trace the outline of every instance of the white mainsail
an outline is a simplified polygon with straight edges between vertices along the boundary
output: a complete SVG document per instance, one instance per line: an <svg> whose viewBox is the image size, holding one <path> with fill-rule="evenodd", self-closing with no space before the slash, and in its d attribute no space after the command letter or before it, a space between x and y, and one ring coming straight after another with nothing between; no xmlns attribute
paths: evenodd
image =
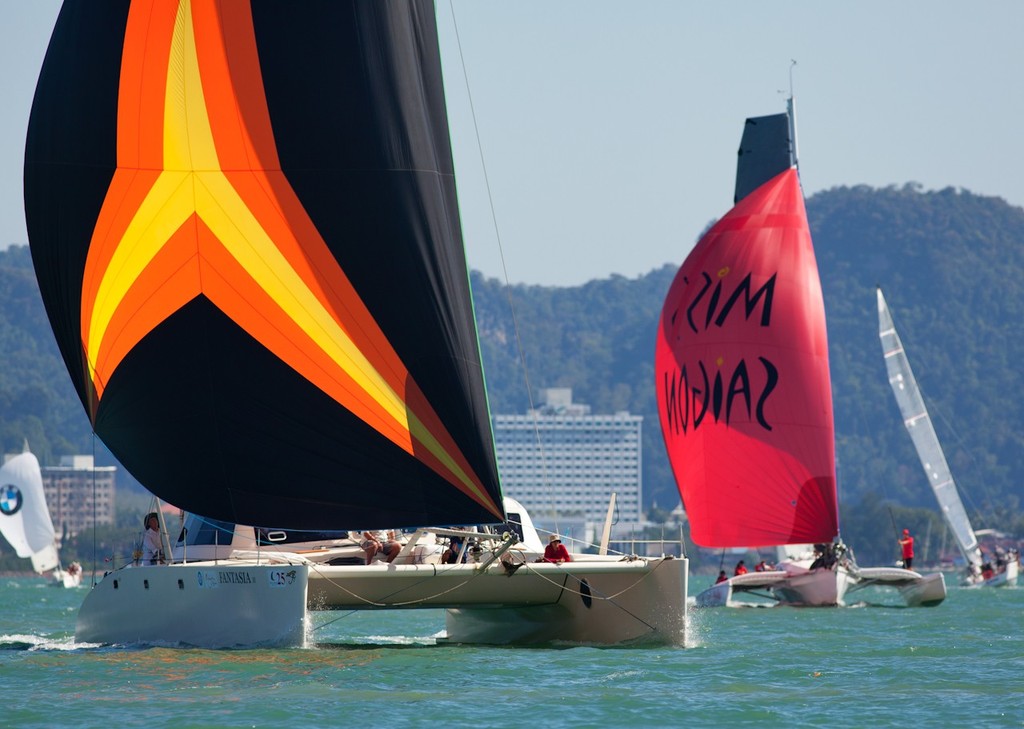
<svg viewBox="0 0 1024 729"><path fill-rule="evenodd" d="M982 563L981 551L933 426L880 287L877 292L880 339L890 382L906 427L937 499L942 514L950 528L968 565L979 568Z"/></svg>

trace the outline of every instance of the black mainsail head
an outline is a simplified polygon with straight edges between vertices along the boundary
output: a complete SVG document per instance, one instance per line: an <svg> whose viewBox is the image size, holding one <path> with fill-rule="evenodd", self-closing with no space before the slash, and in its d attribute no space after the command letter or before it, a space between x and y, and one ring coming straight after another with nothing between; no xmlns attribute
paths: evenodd
<svg viewBox="0 0 1024 729"><path fill-rule="evenodd" d="M797 158L794 98L787 99L787 113L746 118L738 155L734 205L768 181L789 168L797 166Z"/></svg>
<svg viewBox="0 0 1024 729"><path fill-rule="evenodd" d="M25 206L32 254L44 302L63 357L97 435L145 487L178 506L216 519L297 528L492 523L504 518L459 220L433 4L429 0L296 3L197 0L110 2L67 0L60 13L39 79L29 126L25 167Z"/></svg>

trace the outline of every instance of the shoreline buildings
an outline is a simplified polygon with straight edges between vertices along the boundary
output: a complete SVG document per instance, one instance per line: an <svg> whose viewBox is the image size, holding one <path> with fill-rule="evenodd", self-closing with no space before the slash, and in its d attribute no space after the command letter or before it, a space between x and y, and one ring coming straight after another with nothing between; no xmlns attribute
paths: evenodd
<svg viewBox="0 0 1024 729"><path fill-rule="evenodd" d="M93 524L112 526L115 520L115 480L117 467L113 466L95 466L92 455L61 456L60 466L45 466L41 468L45 497L58 538L62 536L72 537L79 533L92 528Z"/></svg>
<svg viewBox="0 0 1024 729"><path fill-rule="evenodd" d="M612 493L617 497L613 541L627 540L642 530L642 480L641 439L642 417L625 412L594 415L589 405L573 402L571 388L550 388L539 391L544 403L521 415L496 415L492 417L498 465L505 494L518 500L526 507L538 528L590 543L599 541Z"/></svg>

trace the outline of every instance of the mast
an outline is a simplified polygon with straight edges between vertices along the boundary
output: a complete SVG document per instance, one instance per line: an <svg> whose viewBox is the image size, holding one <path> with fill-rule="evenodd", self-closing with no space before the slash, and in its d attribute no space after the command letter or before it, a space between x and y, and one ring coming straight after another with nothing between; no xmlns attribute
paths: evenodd
<svg viewBox="0 0 1024 729"><path fill-rule="evenodd" d="M789 121L789 147L791 166L795 167L799 170L799 163L796 128L795 100L791 93L787 101L787 114Z"/></svg>
<svg viewBox="0 0 1024 729"><path fill-rule="evenodd" d="M903 419L938 502L941 513L949 526L968 565L980 568L982 559L977 539L961 500L908 360L880 287L877 292L880 338L889 379Z"/></svg>

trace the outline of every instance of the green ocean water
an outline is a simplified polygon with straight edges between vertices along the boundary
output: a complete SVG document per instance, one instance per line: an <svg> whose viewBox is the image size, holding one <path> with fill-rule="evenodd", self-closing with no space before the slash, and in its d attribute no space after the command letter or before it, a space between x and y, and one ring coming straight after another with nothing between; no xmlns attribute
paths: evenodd
<svg viewBox="0 0 1024 729"><path fill-rule="evenodd" d="M268 651L209 651L142 647L108 648L77 646L73 640L75 615L86 590L51 588L42 579L0 579L0 679L4 688L0 727L331 727L370 723L375 729L408 726L536 727L661 726L671 727L800 726L813 727L1024 726L1024 588L988 590L949 589L949 597L940 607L912 609L866 605L835 609L691 609L687 647L631 648L549 647L524 649L460 647L434 644L444 625L442 612L313 613L315 648ZM705 586L705 578L692 579L691 595Z"/></svg>

